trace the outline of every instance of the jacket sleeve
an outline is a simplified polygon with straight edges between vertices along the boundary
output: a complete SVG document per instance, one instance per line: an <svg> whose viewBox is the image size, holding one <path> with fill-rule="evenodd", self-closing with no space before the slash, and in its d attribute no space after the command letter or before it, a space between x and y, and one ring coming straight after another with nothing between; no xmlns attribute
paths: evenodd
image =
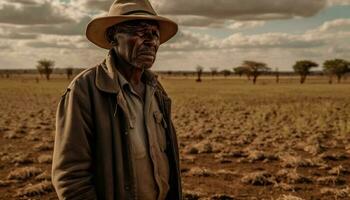
<svg viewBox="0 0 350 200"><path fill-rule="evenodd" d="M52 183L60 200L75 200L82 199L93 200L97 199L96 194L95 187L93 183L92 162L92 146L93 134L90 97L89 96L86 88L79 87L79 84L76 82L69 87L59 103L56 116L56 130L52 168Z"/></svg>

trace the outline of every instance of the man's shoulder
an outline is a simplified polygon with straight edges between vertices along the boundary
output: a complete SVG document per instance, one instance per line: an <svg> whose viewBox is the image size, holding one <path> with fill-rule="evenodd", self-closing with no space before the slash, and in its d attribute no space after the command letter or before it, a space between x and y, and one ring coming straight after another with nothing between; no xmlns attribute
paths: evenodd
<svg viewBox="0 0 350 200"><path fill-rule="evenodd" d="M81 87L88 86L95 83L96 69L102 64L98 64L96 65L88 68L84 70L74 77L74 78L70 83L67 88L69 90L79 86Z"/></svg>

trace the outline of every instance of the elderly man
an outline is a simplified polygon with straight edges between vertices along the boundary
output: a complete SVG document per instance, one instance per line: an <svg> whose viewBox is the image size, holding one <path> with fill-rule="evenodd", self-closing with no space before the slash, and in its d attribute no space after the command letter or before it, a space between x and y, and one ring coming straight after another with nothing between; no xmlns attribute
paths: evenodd
<svg viewBox="0 0 350 200"><path fill-rule="evenodd" d="M86 70L76 77L68 87L58 106L56 125L56 134L52 170L52 181L59 199L83 199L116 200L133 199L148 200L181 199L181 187L178 146L174 128L171 119L171 101L153 73L149 71L155 60L159 45L165 42L177 33L177 25L170 20L157 15L147 0L116 0L112 5L107 16L94 19L89 23L86 33L89 40L98 46L109 50L107 57L101 64Z"/></svg>

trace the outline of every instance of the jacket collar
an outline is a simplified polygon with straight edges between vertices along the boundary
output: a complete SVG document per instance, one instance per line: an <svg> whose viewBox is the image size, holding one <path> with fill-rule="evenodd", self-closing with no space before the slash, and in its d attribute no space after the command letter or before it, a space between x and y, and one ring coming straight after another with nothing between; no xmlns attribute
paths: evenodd
<svg viewBox="0 0 350 200"><path fill-rule="evenodd" d="M120 90L120 84L118 78L118 73L114 53L110 50L104 61L99 65L97 67L95 82L97 88L104 92L117 94ZM143 73L142 78L145 82L145 83L155 87L157 86L157 79L156 75L149 70L145 70Z"/></svg>

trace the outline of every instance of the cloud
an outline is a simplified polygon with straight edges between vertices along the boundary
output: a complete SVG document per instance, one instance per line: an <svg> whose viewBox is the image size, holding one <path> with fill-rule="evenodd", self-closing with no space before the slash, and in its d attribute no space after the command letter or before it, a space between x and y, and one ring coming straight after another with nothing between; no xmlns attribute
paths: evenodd
<svg viewBox="0 0 350 200"><path fill-rule="evenodd" d="M61 35L84 35L87 24L91 21L91 17L87 16L86 16L76 21L71 23L67 23L48 25L38 25L28 26L22 27L18 29L20 31L34 33L50 34Z"/></svg>
<svg viewBox="0 0 350 200"><path fill-rule="evenodd" d="M163 44L161 47L163 51L186 51L201 50L214 48L216 46L211 46L211 44L214 44L215 38L209 35L204 34L200 34L188 31L180 31L178 34L167 43Z"/></svg>
<svg viewBox="0 0 350 200"><path fill-rule="evenodd" d="M180 31L178 35L163 46L163 51L199 51L208 50L231 49L282 49L286 50L295 49L309 49L313 48L315 49L330 46L336 46L332 49L345 49L336 47L341 46L346 42L350 42L350 19L335 19L337 20L328 21L316 28L301 34L297 34L273 32L269 33L246 35L239 33L235 33L225 38L216 38L208 35L196 33L189 31ZM247 27L262 26L263 22L258 21L256 22L235 22L237 23L233 28L241 29Z"/></svg>
<svg viewBox="0 0 350 200"><path fill-rule="evenodd" d="M328 2L327 2L329 6L342 5L350 5L350 0L328 0Z"/></svg>
<svg viewBox="0 0 350 200"><path fill-rule="evenodd" d="M74 4L86 10L104 11L108 11L110 7L113 2L114 1L108 0L75 0Z"/></svg>
<svg viewBox="0 0 350 200"><path fill-rule="evenodd" d="M236 33L222 39L213 37L208 35L195 33L188 31L181 31L177 36L168 43L162 45L162 50L167 51L195 51L229 49L265 49L282 48L287 49L319 47L325 45L325 37L318 35L320 36L315 37L315 35L311 33L305 34L298 34L276 33L269 33L250 35L244 35L241 33Z"/></svg>
<svg viewBox="0 0 350 200"><path fill-rule="evenodd" d="M15 29L8 26L2 26L4 27L0 27L0 38L5 39L35 39L39 36L37 34L23 33L20 32L15 30Z"/></svg>
<svg viewBox="0 0 350 200"><path fill-rule="evenodd" d="M70 49L87 49L92 47L93 45L88 42L83 36L57 36L51 35L53 36L47 35L42 35L41 37L36 40L33 40L25 42L25 46L35 48L49 48Z"/></svg>
<svg viewBox="0 0 350 200"><path fill-rule="evenodd" d="M70 7L66 4L60 3L56 0L17 0L13 1L7 0L3 0L0 4L0 23L15 24L27 25L42 24L46 24L69 23L74 22L77 18L81 17L81 13L75 11Z"/></svg>
<svg viewBox="0 0 350 200"><path fill-rule="evenodd" d="M183 26L194 27L216 28L220 28L224 26L225 24L225 20L221 19L215 19L208 17L203 16L187 15L171 15L167 16L164 16L170 18L177 23Z"/></svg>
<svg viewBox="0 0 350 200"><path fill-rule="evenodd" d="M260 27L265 25L265 22L263 21L245 21L243 22L237 21L235 22L234 22L228 26L229 29L238 30L243 30L255 28Z"/></svg>
<svg viewBox="0 0 350 200"><path fill-rule="evenodd" d="M247 36L240 33L236 33L224 39L218 43L219 48L307 48L321 46L325 44L322 39L318 37L318 38L311 37L310 35L296 35L284 33L267 33L263 34L251 35Z"/></svg>
<svg viewBox="0 0 350 200"><path fill-rule="evenodd" d="M243 2L239 0L194 0L190 1L178 0L153 0L154 7L160 13L176 21L181 25L179 33L172 39L161 46L156 64L153 69L161 70L178 69L193 69L198 64L208 67L230 68L239 65L241 61L251 59L268 63L275 67L287 69L298 59L311 59L318 61L335 57L345 58L350 56L347 45L350 41L350 24L349 19L340 19L329 21L314 29L299 34L271 32L272 33L253 34L255 30L249 34L239 33L240 31L262 27L270 19L287 19L295 17L306 17L314 15L328 5L340 5L345 4L349 1L331 0L247 0ZM0 0L0 54L1 60L0 64L2 68L35 66L38 59L46 58L55 60L58 66L66 66L87 67L95 64L104 58L106 51L97 48L88 42L84 35L86 26L93 16L99 15L108 9L113 0L72 0L67 3L58 3L58 0ZM217 33L216 30L223 31Z"/></svg>
<svg viewBox="0 0 350 200"><path fill-rule="evenodd" d="M332 54L342 55L350 52L350 47L342 45L336 45L338 46L333 46L328 49L328 51L331 55Z"/></svg>
<svg viewBox="0 0 350 200"><path fill-rule="evenodd" d="M185 0L151 0L155 8L159 13L171 15L191 15L202 16L221 19L247 19L251 20L255 19L260 20L264 19L291 18L296 16L305 17L313 16L326 6L326 0L296 0L292 1L288 0L246 0L243 4L241 0L225 0L221 1L213 0L193 0L189 1Z"/></svg>
<svg viewBox="0 0 350 200"><path fill-rule="evenodd" d="M201 16L187 15L171 15L166 17L170 18L179 24L183 26L197 28L206 28L204 29L213 28L226 28L234 30L240 30L238 31L249 29L260 27L264 25L266 21L240 21L232 20L216 19L208 17Z"/></svg>
<svg viewBox="0 0 350 200"><path fill-rule="evenodd" d="M337 20L328 21L321 25L317 30L321 32L337 32L342 31L340 32L348 31L349 33L350 29L350 19L335 19Z"/></svg>
<svg viewBox="0 0 350 200"><path fill-rule="evenodd" d="M0 48L4 53L5 51L3 50L7 50L6 51L10 49L12 49L12 45L11 44L8 40L4 40L0 39Z"/></svg>
<svg viewBox="0 0 350 200"><path fill-rule="evenodd" d="M285 19L296 17L309 17L315 15L327 5L327 0L293 0L246 0L243 4L241 0L224 0L220 1L214 0L193 0L189 1L185 0L151 0L151 2L156 11L174 20L179 24L184 26L203 27L222 27L230 20L238 20L251 21L262 20ZM77 0L72 2L75 6L83 9L84 10L94 11L98 13L102 11L107 12L113 1L108 0Z"/></svg>

